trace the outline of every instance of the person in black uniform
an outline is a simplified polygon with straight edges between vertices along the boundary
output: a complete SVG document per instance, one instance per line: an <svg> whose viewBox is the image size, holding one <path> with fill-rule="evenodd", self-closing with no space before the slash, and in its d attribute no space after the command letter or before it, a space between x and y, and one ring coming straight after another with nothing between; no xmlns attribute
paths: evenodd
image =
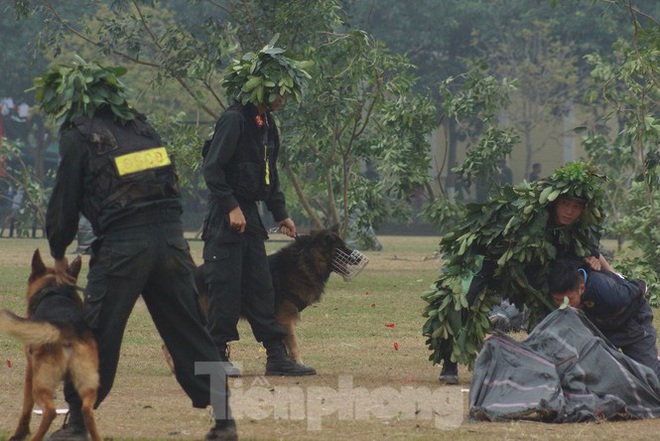
<svg viewBox="0 0 660 441"><path fill-rule="evenodd" d="M203 175L209 190L208 210L203 229L205 279L209 289L210 299L208 328L223 359L229 361L227 343L238 340L237 324L241 313L249 322L256 340L263 343L267 354L266 375L304 376L317 373L313 368L299 364L289 357L283 342L286 331L275 319L274 306L274 291L264 243L268 236L259 213L257 202L263 201L284 234L295 238L296 226L287 213L285 199L279 187L277 161L280 145L278 130L271 113L283 105L288 93L277 86L286 74L295 88L302 88L301 80L291 77L286 69L278 69L285 64L294 69L297 65L283 55L272 56L262 50L259 54L259 68L250 72L251 78L279 71L281 78L269 78L275 86L265 89L261 95L244 93L248 76L237 76L238 69L232 69L225 79L228 96L237 100L221 116L216 124L214 135L204 150ZM240 370L234 365L227 375L240 376Z"/></svg>
<svg viewBox="0 0 660 441"><path fill-rule="evenodd" d="M581 261L562 259L554 263L549 280L549 293L557 305L561 305L567 297L570 306L582 310L589 319L611 343L632 359L652 369L660 379L660 365L656 341L656 331L653 325L653 312L646 297L646 284L640 280L628 280L618 274L608 271L595 271Z"/></svg>
<svg viewBox="0 0 660 441"><path fill-rule="evenodd" d="M71 283L65 273L68 263L64 253L76 235L80 212L91 222L96 239L92 246L88 281L84 294L83 314L98 342L100 379L97 406L105 399L111 390L116 373L124 331L130 314L139 296L143 298L159 333L171 353L176 369L176 378L197 409L213 405L217 424L205 435L208 440L237 440L236 426L229 409L225 382L214 383L209 375L195 375L195 362L218 362L218 375L225 379L218 353L203 323L197 304L193 273L195 266L184 238L181 219L182 208L177 178L172 161L158 135L142 115L133 110L127 103L122 83L116 78L125 71L82 62L73 66L71 72L95 79L84 88L66 78L66 70L47 72L35 88L42 108L51 115L64 116L60 132L60 163L46 215L46 232L59 283ZM66 424L51 436L51 440L84 440L87 436L80 409L80 398L68 383L65 387L65 397L70 409ZM80 101L53 107L49 98L53 77L71 85ZM97 91L95 97L106 96L105 101L83 99L88 91Z"/></svg>

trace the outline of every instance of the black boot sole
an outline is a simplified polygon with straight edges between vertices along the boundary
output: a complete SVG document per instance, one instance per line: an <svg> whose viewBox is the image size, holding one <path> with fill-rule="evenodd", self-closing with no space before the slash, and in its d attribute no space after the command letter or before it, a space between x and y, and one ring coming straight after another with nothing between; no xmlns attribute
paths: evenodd
<svg viewBox="0 0 660 441"><path fill-rule="evenodd" d="M265 373L265 376L310 376L318 374L315 370L313 371L302 372L282 371L274 370L268 371L268 369Z"/></svg>

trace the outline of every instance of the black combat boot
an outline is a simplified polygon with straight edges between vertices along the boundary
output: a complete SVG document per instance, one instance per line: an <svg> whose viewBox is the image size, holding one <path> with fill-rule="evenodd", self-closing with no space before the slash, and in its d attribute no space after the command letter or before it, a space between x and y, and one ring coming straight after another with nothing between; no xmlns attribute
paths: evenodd
<svg viewBox="0 0 660 441"><path fill-rule="evenodd" d="M453 362L449 359L444 359L443 366L441 372L439 376L439 381L449 385L453 385L458 384L459 380L458 378L457 363Z"/></svg>
<svg viewBox="0 0 660 441"><path fill-rule="evenodd" d="M311 367L296 363L292 358L290 358L282 341L280 340L264 341L264 346L267 352L266 372L265 373L266 376L274 376L278 375L283 376L307 376L316 374L316 370Z"/></svg>
<svg viewBox="0 0 660 441"><path fill-rule="evenodd" d="M231 419L220 420L216 420L215 424L209 431L205 436L205 441L238 441L238 437L236 425L235 421L232 417Z"/></svg>
<svg viewBox="0 0 660 441"><path fill-rule="evenodd" d="M78 406L70 404L70 408L65 419L63 426L59 429L51 434L51 436L47 439L54 441L86 441L89 439L82 415L81 408Z"/></svg>
<svg viewBox="0 0 660 441"><path fill-rule="evenodd" d="M220 360L227 376L230 377L240 377L242 374L239 368L238 368L231 363L229 359L230 355L230 350L229 346L225 343L218 346L219 356L220 354Z"/></svg>

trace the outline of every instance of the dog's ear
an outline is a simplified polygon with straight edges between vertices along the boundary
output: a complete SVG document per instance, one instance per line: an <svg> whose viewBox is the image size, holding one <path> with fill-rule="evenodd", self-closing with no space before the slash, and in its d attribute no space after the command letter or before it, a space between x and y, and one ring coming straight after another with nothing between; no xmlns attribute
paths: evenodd
<svg viewBox="0 0 660 441"><path fill-rule="evenodd" d="M39 249L36 249L33 255L31 267L32 268L30 278L31 279L38 277L46 273L47 269L41 257Z"/></svg>
<svg viewBox="0 0 660 441"><path fill-rule="evenodd" d="M68 273L72 276L77 279L79 274L81 270L82 262L81 256L79 255L78 255L69 266L67 270Z"/></svg>

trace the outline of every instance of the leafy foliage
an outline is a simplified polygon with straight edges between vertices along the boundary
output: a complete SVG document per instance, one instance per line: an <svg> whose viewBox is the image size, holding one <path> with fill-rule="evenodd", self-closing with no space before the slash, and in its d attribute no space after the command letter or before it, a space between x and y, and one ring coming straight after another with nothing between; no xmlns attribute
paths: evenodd
<svg viewBox="0 0 660 441"><path fill-rule="evenodd" d="M347 231L349 218L360 212L360 231L392 217L410 218L407 202L414 189L428 181L429 148L428 133L436 125L435 108L428 96L413 92L417 79L412 73L414 68L405 57L393 55L380 43L361 31L355 30L342 34L321 34L312 36L317 42L309 54L315 61L311 74L315 80L309 84L306 98L301 107L285 115L281 125L283 134L288 136L286 169L288 178L306 189L304 197L298 196L309 217L327 224L342 223L342 230Z"/></svg>
<svg viewBox="0 0 660 441"><path fill-rule="evenodd" d="M647 283L649 300L652 306L660 306L660 225L657 221L657 214L648 208L647 189L643 182L635 182L627 192L629 210L616 227L619 231L625 232L626 236L630 241L630 246L614 261L616 270L629 278L641 278ZM654 192L653 196L655 205L660 204L660 195Z"/></svg>
<svg viewBox="0 0 660 441"><path fill-rule="evenodd" d="M21 216L23 222L27 221L40 228L45 228L45 208L52 186L53 173L47 174L42 182L35 178L35 172L32 166L26 163L23 157L22 151L25 147L19 142L15 142L5 139L0 145L0 158L5 158L7 164L6 171L4 178L15 189L21 188L24 193L24 198L21 210L22 215L27 214L28 216Z"/></svg>
<svg viewBox="0 0 660 441"><path fill-rule="evenodd" d="M194 98L198 112L188 111L186 121L202 123L201 136L206 137L213 124L200 118L199 113L205 113L215 119L227 105L224 92L243 101L270 101L280 89L303 104L287 106L277 112L282 136L281 174L290 211L309 218L315 226L343 222L346 229L349 216L358 208L364 217L359 223L372 226L393 215L406 216L410 209L405 206L413 191L428 180L429 148L428 134L435 125L435 109L427 95L413 93L418 79L411 73L414 68L403 56L390 54L383 45L347 22L340 0L317 1L312 14L303 0L276 2L257 0L218 2L190 1L184 9L179 1L163 0L155 10L151 1L114 0L94 25L74 14L63 15L60 5L34 0L19 3L21 13L43 14L46 25L42 35L52 40L49 50L72 53L64 36L71 36L95 52L94 56L119 57L131 64L140 80L155 78L158 93L142 92L140 102L150 102L163 91L168 97L152 108L141 106L150 114L184 110L180 93L173 94L163 86L165 81L176 82L182 91ZM311 77L315 78L305 89L305 96L302 100L302 86ZM224 83L217 78L228 70L229 75ZM314 63L296 61L289 54ZM280 34L278 41L269 38L274 34Z"/></svg>
<svg viewBox="0 0 660 441"><path fill-rule="evenodd" d="M454 122L457 134L465 138L469 147L464 162L459 166L452 169L466 189L477 179L485 188L497 189L500 185L496 178L501 172L499 165L511 152L514 145L518 143L519 137L514 128L501 128L496 116L510 104L509 94L516 89L515 82L501 81L486 73L487 64L480 62L472 66L471 70L456 77L451 77L442 82L440 92L443 99L444 116ZM462 201L464 192L458 191L455 200L443 197L434 198L423 210L424 217L432 222L443 232L459 223L463 218L465 210Z"/></svg>
<svg viewBox="0 0 660 441"><path fill-rule="evenodd" d="M537 152L547 149L547 144L551 137L534 136L534 132L539 128L554 125L558 116L564 115L574 108L575 97L582 86L578 67L581 61L578 55L579 49L573 41L561 41L566 37L552 32L553 20L540 20L536 18L527 23L521 23L494 41L480 41L478 45L489 64L489 72L497 78L515 78L517 87L511 97L517 105L509 106L506 113L508 123L520 131L523 142L525 165L525 170L529 169Z"/></svg>
<svg viewBox="0 0 660 441"><path fill-rule="evenodd" d="M273 103L278 95L285 96L292 96L298 104L302 101L303 89L306 82L311 77L306 70L314 63L310 61L297 61L285 55L286 50L274 46L279 38L278 33L270 42L257 53L251 52L246 53L240 60L236 59L232 61L229 70L223 81L228 96L235 98L244 104L251 103L256 105Z"/></svg>
<svg viewBox="0 0 660 441"><path fill-rule="evenodd" d="M118 79L128 71L125 67L103 67L96 60L88 63L78 56L77 61L72 65L58 65L51 68L45 73L35 78L34 83L35 98L44 112L55 120L57 125L68 124L75 118L79 116L91 117L98 108L109 106L117 118L126 121L133 119L134 115L128 103L125 85Z"/></svg>
<svg viewBox="0 0 660 441"><path fill-rule="evenodd" d="M630 249L615 258L614 264L616 269L626 276L644 279L649 287L650 301L654 306L660 304L657 292L660 275L660 233L657 227L660 223L659 198L657 193L660 150L660 119L659 115L660 79L659 51L660 35L657 31L657 24L645 28L644 23L649 17L640 18L632 8L630 14L639 31L635 45L620 39L608 58L597 54L587 57L591 70L592 87L587 91L586 98L598 111L595 121L580 129L585 136L583 142L590 156L603 165L603 169L611 179L606 194L607 210L612 213L611 231L623 242L622 238L630 239Z"/></svg>
<svg viewBox="0 0 660 441"><path fill-rule="evenodd" d="M509 298L518 308L529 307L533 322L540 320L553 306L546 293L547 286L548 264L556 258L559 247L570 250L575 256L590 256L594 245L599 243L603 218L599 207L603 177L592 165L584 163L569 163L549 177L532 183L524 182L514 187L504 187L499 194L483 204L468 204L464 223L442 238L440 245L444 261L440 276L431 290L421 297L428 303L422 315L428 318L422 330L432 354L428 358L435 363L440 361L445 351L452 351L452 359L471 366L482 345L485 334L490 330L487 314L500 297ZM577 224L564 227L553 227L550 216L553 202L560 196L578 196L590 200ZM465 297L473 277L482 267L484 260L496 266L492 279L477 297L473 305L469 306Z"/></svg>

